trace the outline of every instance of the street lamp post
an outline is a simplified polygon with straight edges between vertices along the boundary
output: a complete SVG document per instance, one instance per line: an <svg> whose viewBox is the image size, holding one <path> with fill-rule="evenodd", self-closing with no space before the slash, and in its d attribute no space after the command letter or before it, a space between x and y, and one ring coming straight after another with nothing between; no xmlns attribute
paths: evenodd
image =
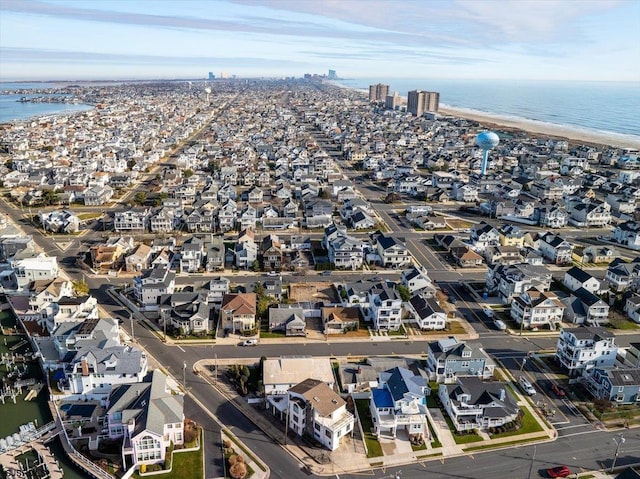
<svg viewBox="0 0 640 479"><path fill-rule="evenodd" d="M183 386L186 391L186 371L187 365L186 361L183 361Z"/></svg>
<svg viewBox="0 0 640 479"><path fill-rule="evenodd" d="M129 317L130 321L131 335L132 341L135 341L135 335L134 328L133 315L131 312Z"/></svg>
<svg viewBox="0 0 640 479"><path fill-rule="evenodd" d="M613 442L616 444L616 448L610 472L613 473L617 459L619 455L620 449L625 440L621 433L618 441L616 438L613 438Z"/></svg>

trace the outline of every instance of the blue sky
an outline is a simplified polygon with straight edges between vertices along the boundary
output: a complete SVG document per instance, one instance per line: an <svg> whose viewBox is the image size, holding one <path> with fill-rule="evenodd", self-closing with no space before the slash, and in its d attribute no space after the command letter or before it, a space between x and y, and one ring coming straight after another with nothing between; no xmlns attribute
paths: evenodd
<svg viewBox="0 0 640 479"><path fill-rule="evenodd" d="M341 76L353 78L451 78L640 81L640 0L513 0L245 0L219 1L159 0L151 1L113 0L71 1L1 0L0 5L0 80L179 78L203 78L209 70L218 75L223 71L240 76L299 76L306 72L325 73L331 67Z"/></svg>

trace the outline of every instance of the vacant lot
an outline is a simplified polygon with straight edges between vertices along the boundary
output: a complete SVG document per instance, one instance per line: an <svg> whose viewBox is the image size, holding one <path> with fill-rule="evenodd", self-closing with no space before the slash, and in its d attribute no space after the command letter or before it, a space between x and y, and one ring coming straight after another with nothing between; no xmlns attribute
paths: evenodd
<svg viewBox="0 0 640 479"><path fill-rule="evenodd" d="M291 301L296 302L306 302L315 303L319 302L332 303L336 303L340 300L331 282L319 282L317 283L294 283L290 284L290 291L289 296Z"/></svg>

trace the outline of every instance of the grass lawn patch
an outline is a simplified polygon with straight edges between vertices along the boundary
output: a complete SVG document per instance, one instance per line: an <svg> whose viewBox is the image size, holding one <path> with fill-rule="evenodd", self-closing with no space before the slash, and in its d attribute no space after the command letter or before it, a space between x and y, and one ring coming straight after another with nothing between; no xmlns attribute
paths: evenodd
<svg viewBox="0 0 640 479"><path fill-rule="evenodd" d="M367 447L367 458L375 457L379 457L383 456L383 452L380 443L372 432L373 424L370 413L368 400L364 399L359 399L355 401L358 414L363 431L364 440Z"/></svg>
<svg viewBox="0 0 640 479"><path fill-rule="evenodd" d="M608 322L613 328L621 330L636 330L640 329L639 325L630 320L625 318L621 318L611 317Z"/></svg>
<svg viewBox="0 0 640 479"><path fill-rule="evenodd" d="M103 216L102 213L79 213L81 214L77 214L77 216L81 221L85 221L99 218Z"/></svg>
<svg viewBox="0 0 640 479"><path fill-rule="evenodd" d="M431 444L432 448L438 448L442 447L442 445L435 433L435 431L433 427L430 422L431 421L427 421L430 434L432 438Z"/></svg>
<svg viewBox="0 0 640 479"><path fill-rule="evenodd" d="M427 448L426 442L424 442L420 445L416 445L412 444L411 446L413 451L419 451L426 450Z"/></svg>
<svg viewBox="0 0 640 479"><path fill-rule="evenodd" d="M464 444L482 441L482 437L474 432L463 434L456 434L456 429L451 419L446 412L443 411L443 415L451 432L453 437L456 444Z"/></svg>
<svg viewBox="0 0 640 479"><path fill-rule="evenodd" d="M452 334L466 334L467 332L463 326L462 325L460 321L459 321L451 320L453 321L448 321L446 329L445 329L447 333ZM434 333L437 333L442 334L442 331L434 331Z"/></svg>
<svg viewBox="0 0 640 479"><path fill-rule="evenodd" d="M172 462L172 471L164 473L157 473L151 476L147 474L141 476L137 470L131 477L135 479L139 479L152 477L162 479L201 479L204 475L204 469L202 449L202 444L203 436L201 432L200 440L201 446L197 451L182 452L174 451Z"/></svg>
<svg viewBox="0 0 640 479"><path fill-rule="evenodd" d="M391 336L406 336L406 331L403 325L400 325L400 327L397 331L391 330L388 331L388 335Z"/></svg>
<svg viewBox="0 0 640 479"><path fill-rule="evenodd" d="M524 434L533 433L542 431L543 429L538 422L526 407L521 409L523 413L522 424L520 428L516 430L504 432L502 433L492 434L490 438L494 439L519 435Z"/></svg>

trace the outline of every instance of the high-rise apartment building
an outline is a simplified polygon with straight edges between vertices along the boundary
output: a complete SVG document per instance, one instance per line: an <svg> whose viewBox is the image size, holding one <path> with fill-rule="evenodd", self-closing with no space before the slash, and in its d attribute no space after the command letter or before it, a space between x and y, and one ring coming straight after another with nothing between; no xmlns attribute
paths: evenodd
<svg viewBox="0 0 640 479"><path fill-rule="evenodd" d="M439 108L439 92L426 92L427 97L426 100L426 105L425 110L427 111L434 112L438 112Z"/></svg>
<svg viewBox="0 0 640 479"><path fill-rule="evenodd" d="M407 104L407 111L416 116L421 116L426 111L438 112L439 106L439 92L426 92L419 90L408 91Z"/></svg>
<svg viewBox="0 0 640 479"><path fill-rule="evenodd" d="M214 80L215 78L215 76L213 72L208 72L208 79L210 80Z"/></svg>
<svg viewBox="0 0 640 479"><path fill-rule="evenodd" d="M402 100L398 92L397 91L392 95L387 95L385 99L385 108L395 110L396 108L397 107L401 105Z"/></svg>
<svg viewBox="0 0 640 479"><path fill-rule="evenodd" d="M414 90L408 92L407 99L407 112L411 113L415 116L422 116L424 111L425 97L425 93L420 90Z"/></svg>
<svg viewBox="0 0 640 479"><path fill-rule="evenodd" d="M389 85L379 84L370 85L369 90L369 101L380 102L385 101L388 95L389 91Z"/></svg>

